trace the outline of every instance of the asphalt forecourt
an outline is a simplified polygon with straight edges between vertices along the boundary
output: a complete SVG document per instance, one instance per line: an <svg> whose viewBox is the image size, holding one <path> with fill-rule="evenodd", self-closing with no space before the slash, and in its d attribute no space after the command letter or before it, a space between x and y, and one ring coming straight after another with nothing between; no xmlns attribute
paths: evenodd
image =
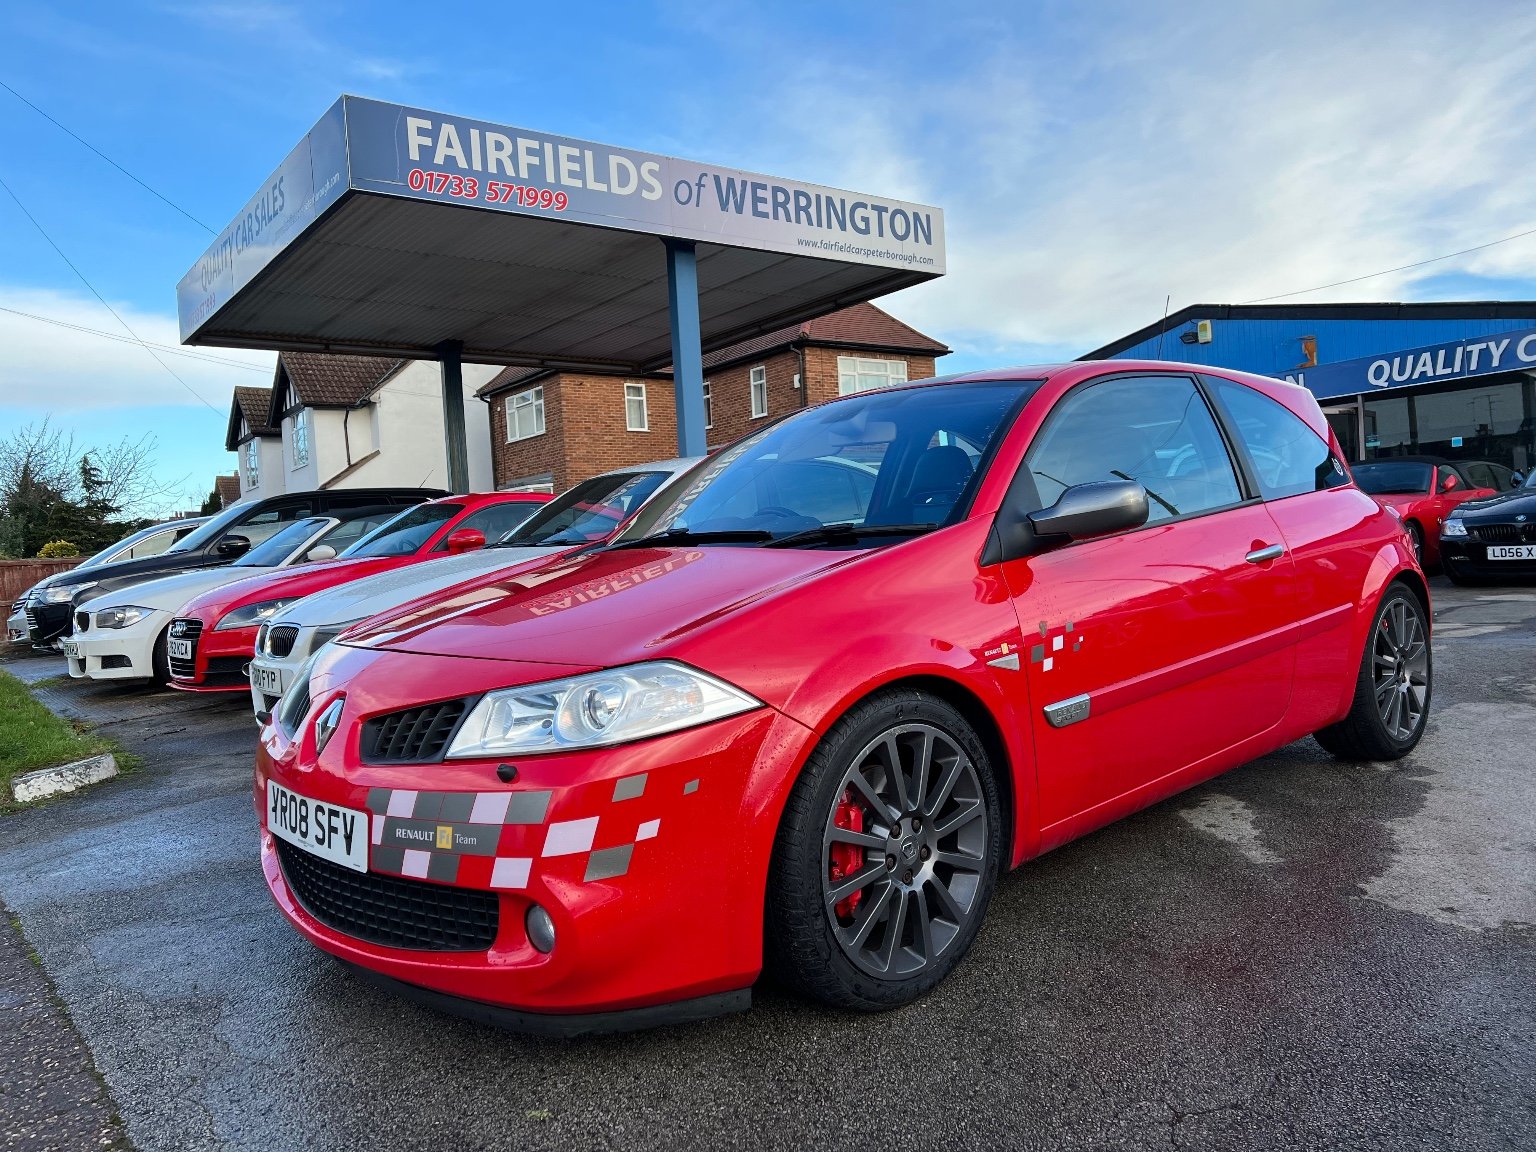
<svg viewBox="0 0 1536 1152"><path fill-rule="evenodd" d="M1507 1148L1536 1146L1536 798L1528 751L1536 707L1536 590L1458 590L1436 578L1436 694L1429 731L1419 750L1395 766L1339 764L1307 739L1027 864L1003 880L975 950L949 981L909 1008L872 1017L837 1013L761 987L750 1012L692 1025L579 1041L539 1041L431 1012L368 985L307 944L279 916L261 882L250 784L253 726L247 701L46 680L38 697L143 758L135 774L0 818L0 893L84 1039L112 1096L93 1115L119 1114L137 1149L724 1147L881 1147L893 1138L938 1147ZM58 658L24 658L4 667L32 681L58 673Z"/></svg>

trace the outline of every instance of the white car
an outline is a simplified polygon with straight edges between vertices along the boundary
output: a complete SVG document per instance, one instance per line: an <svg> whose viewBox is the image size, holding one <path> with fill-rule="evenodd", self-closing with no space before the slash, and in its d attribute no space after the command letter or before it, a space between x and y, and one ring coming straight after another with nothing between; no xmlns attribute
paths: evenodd
<svg viewBox="0 0 1536 1152"><path fill-rule="evenodd" d="M701 458L684 458L655 462L607 472L576 485L545 505L513 533L478 551L426 561L335 587L300 600L283 609L260 629L249 670L253 707L259 719L268 716L300 668L314 652L355 623L423 596L474 578L606 538L676 476L690 469Z"/></svg>
<svg viewBox="0 0 1536 1152"><path fill-rule="evenodd" d="M159 555L209 518L199 516L164 522L148 526L106 547L69 571L77 572L117 561ZM6 640L15 643L29 641L30 629L25 610L41 585L33 585L16 600L6 626Z"/></svg>
<svg viewBox="0 0 1536 1152"><path fill-rule="evenodd" d="M70 676L79 679L151 679L163 683L168 679L170 646L178 642L168 635L170 623L186 602L218 586L298 563L331 559L365 534L399 513L399 507L383 507L344 519L332 516L308 517L291 523L226 566L185 571L127 587L92 600L76 610L73 635L62 641Z"/></svg>

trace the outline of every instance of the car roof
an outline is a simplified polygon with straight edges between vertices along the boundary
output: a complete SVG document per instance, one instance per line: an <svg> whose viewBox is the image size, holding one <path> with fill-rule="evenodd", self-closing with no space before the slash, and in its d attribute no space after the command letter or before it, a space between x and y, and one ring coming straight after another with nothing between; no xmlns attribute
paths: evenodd
<svg viewBox="0 0 1536 1152"><path fill-rule="evenodd" d="M1427 455L1403 455L1379 457L1355 463L1352 467L1370 464L1407 462L1437 465L1448 465L1482 462L1465 460L1455 461L1442 457Z"/></svg>
<svg viewBox="0 0 1536 1152"><path fill-rule="evenodd" d="M661 471L678 474L698 463L703 457L688 457L686 458L671 458L626 466L609 470L598 475L602 476L621 475L639 472L654 471Z"/></svg>

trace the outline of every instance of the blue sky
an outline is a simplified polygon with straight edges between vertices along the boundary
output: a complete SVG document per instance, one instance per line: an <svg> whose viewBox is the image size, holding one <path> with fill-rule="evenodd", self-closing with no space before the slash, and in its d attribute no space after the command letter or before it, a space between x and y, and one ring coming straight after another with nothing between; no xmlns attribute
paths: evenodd
<svg viewBox="0 0 1536 1152"><path fill-rule="evenodd" d="M223 226L341 91L941 205L948 216L949 276L882 301L890 310L957 349L946 370L1074 356L1188 303L1247 301L1415 262L1536 227L1527 161L1536 150L1536 9L1510 2L1456 8L1434 3L901 3L648 4L130 3L16 4L0 9L0 78L215 230ZM234 462L221 445L231 387L270 380L271 355L202 350L203 360L162 352L186 387L137 347L18 316L17 311L117 333L116 322L9 198L0 191L0 309L0 390L0 432L50 413L86 444L154 431L161 475L199 493ZM174 286L211 237L0 89L0 175L81 271L144 339L175 345ZM1536 235L1438 264L1292 299L1536 299Z"/></svg>

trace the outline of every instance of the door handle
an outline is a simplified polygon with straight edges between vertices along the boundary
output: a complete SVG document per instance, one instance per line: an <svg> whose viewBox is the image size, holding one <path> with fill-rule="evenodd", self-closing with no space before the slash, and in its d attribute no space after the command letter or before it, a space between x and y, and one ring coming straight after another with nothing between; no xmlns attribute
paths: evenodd
<svg viewBox="0 0 1536 1152"><path fill-rule="evenodd" d="M1277 559L1285 553L1285 547L1281 544L1274 544L1248 552L1245 558L1250 564L1259 564Z"/></svg>

